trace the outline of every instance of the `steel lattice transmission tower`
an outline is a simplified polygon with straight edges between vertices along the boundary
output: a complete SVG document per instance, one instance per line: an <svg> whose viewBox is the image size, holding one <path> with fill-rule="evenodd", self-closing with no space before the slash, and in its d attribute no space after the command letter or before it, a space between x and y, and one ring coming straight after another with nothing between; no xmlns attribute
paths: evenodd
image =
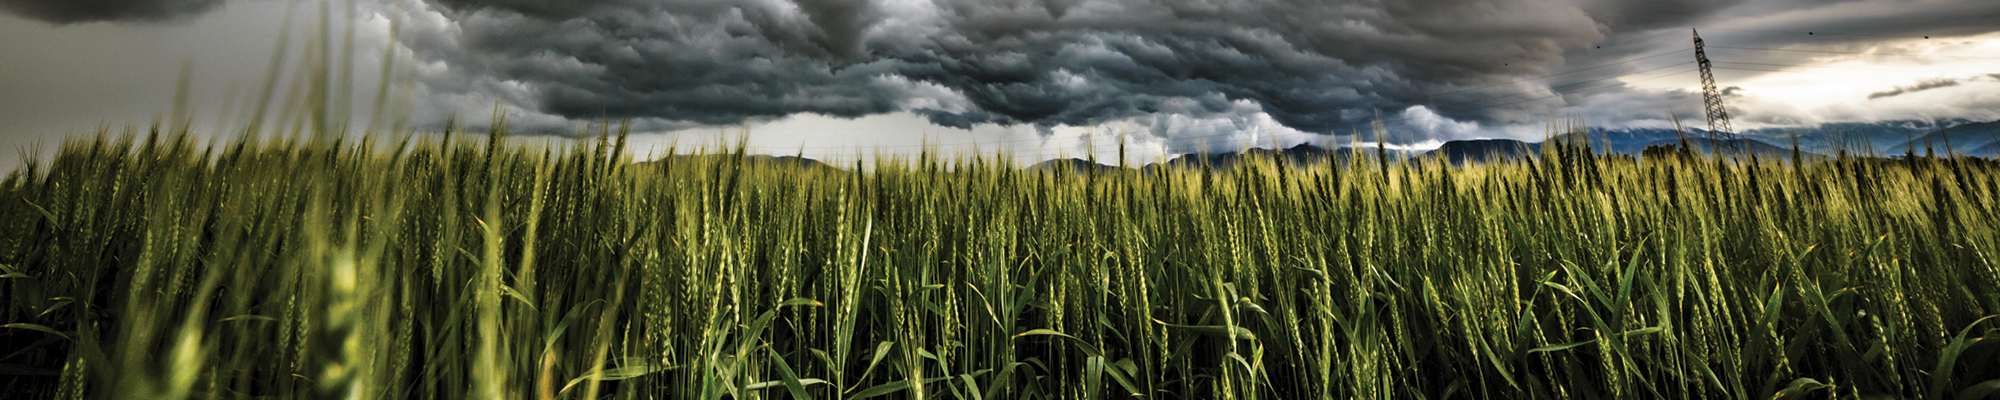
<svg viewBox="0 0 2000 400"><path fill-rule="evenodd" d="M1702 40L1699 35L1698 30L1693 30L1693 37L1695 54L1699 67L1707 118L1709 126L1709 135L1711 139L1734 139L1733 130L1730 125L1728 114L1722 102L1721 95L1716 86L1711 71L1711 64L1705 53Z"/></svg>

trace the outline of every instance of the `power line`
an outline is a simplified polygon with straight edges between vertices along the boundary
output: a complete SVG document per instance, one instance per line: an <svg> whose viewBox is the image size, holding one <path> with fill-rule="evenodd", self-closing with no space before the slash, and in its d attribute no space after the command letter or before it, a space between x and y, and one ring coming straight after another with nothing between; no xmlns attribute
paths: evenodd
<svg viewBox="0 0 2000 400"><path fill-rule="evenodd" d="M1741 29L1715 28L1710 28L1711 30L1764 33L1797 35L1816 36L1832 36L1857 37L1899 39L1930 39L1929 35L1907 36L1898 36L1876 35L1853 34L1831 33L1820 31L1784 31Z"/></svg>
<svg viewBox="0 0 2000 400"><path fill-rule="evenodd" d="M1394 101L1407 102L1422 99L1427 99L1439 96L1459 93L1474 90L1479 90L1554 77L1630 63L1653 58L1676 54L1692 50L1691 47L1663 53L1628 59L1620 61L1558 73L1478 87L1431 94L1405 99L1390 99Z"/></svg>
<svg viewBox="0 0 2000 400"><path fill-rule="evenodd" d="M1922 77L1914 77L1906 75L1893 75L1861 73L1834 71L1802 71L1772 68L1744 67L1716 66L1715 69L1740 71L1779 72L1844 76L1868 77L1881 78L1893 78L1914 79Z"/></svg>
<svg viewBox="0 0 2000 400"><path fill-rule="evenodd" d="M1567 90L1569 88L1591 83L1617 79L1629 76L1642 74L1669 68L1692 64L1695 62L1684 62L1620 75L1597 79L1569 83L1563 85L1549 86L1551 91ZM1466 104L1480 103L1493 100L1503 99L1516 96L1531 94L1533 92L1519 92L1519 93L1479 100L1460 103L1461 105Z"/></svg>
<svg viewBox="0 0 2000 400"><path fill-rule="evenodd" d="M1641 34L1637 36L1628 36L1621 40L1610 41L1593 46L1599 48L1610 46L1618 46L1628 44L1641 42L1675 32L1672 28L1655 30L1650 33Z"/></svg>
<svg viewBox="0 0 2000 400"><path fill-rule="evenodd" d="M1726 64L1739 64L1778 67L1809 68L1816 69L1832 69L1862 71L1897 72L1924 73L1928 74L1937 73L1954 73L1966 75L1984 75L1984 73L1952 72L1946 71L1921 71L1915 70L1893 69L1860 68L1844 67L1828 67L1812 66L1804 64L1790 64L1768 63L1725 61L1715 61L1715 63Z"/></svg>
<svg viewBox="0 0 2000 400"><path fill-rule="evenodd" d="M1793 52L1816 53L1860 55L1876 56L1921 57L1953 58L1970 59L2000 60L2000 57L1984 57L1949 55L1882 53L1856 52L1825 50L1776 49L1770 48L1739 47L1727 46L1707 46L1712 48L1725 49L1762 51Z"/></svg>

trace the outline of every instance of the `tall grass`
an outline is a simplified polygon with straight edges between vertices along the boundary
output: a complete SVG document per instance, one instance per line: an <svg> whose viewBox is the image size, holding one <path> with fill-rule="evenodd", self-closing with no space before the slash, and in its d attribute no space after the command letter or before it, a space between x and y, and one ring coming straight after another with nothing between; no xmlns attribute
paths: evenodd
<svg viewBox="0 0 2000 400"><path fill-rule="evenodd" d="M46 167L28 166L0 182L1 379L13 398L91 398L1151 398L1984 398L2000 387L2000 267L1995 267L2000 166L1981 159L1734 160L1693 154L1637 160L1551 144L1538 159L1454 168L1440 160L1358 157L1309 166L1262 158L1224 168L1112 172L1015 169L1007 158L929 154L840 170L755 161L740 150L633 163L621 134L560 148L509 143L497 130L488 136L455 133L394 139L243 139L207 148L177 133L71 140Z"/></svg>

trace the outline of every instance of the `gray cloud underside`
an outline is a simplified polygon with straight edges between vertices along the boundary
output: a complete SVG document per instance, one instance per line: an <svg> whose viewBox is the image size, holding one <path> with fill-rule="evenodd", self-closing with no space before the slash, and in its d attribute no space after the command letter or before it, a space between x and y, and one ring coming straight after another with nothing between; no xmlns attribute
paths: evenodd
<svg viewBox="0 0 2000 400"><path fill-rule="evenodd" d="M1522 75L1543 72L1566 51L1603 38L1600 23L1569 3L1539 0L1353 2L1255 1L1223 5L1191 1L1009 1L867 2L701 1L666 4L616 1L561 2L438 0L443 13L455 26L406 40L423 57L446 63L454 70L427 79L432 86L472 88L477 80L515 82L532 88L534 108L566 117L645 117L705 123L727 123L806 112L849 117L897 111L913 111L942 126L963 127L978 123L1083 125L1167 111L1200 115L1241 112L1236 100L1249 100L1285 126L1312 132L1344 130L1370 109L1398 110L1413 104L1472 102L1474 93L1430 99L1422 94L1506 81ZM1485 113L1443 111L1454 118L1484 118Z"/></svg>
<svg viewBox="0 0 2000 400"><path fill-rule="evenodd" d="M1587 109L1592 120L1668 117L1689 93L1627 93L1626 89L1574 84L1642 69L1627 64L1548 80L1507 84L1524 77L1571 70L1686 46L1685 26L1727 23L1735 28L1793 32L1837 27L1845 36L1814 35L1811 44L1820 49L1874 51L1881 37L1966 35L1994 31L2000 4L1991 1L1783 0L1488 0L1348 1L1258 0L1224 2L1115 0L687 0L422 0L400 39L424 64L416 72L431 103L461 103L437 109L453 113L484 109L496 101L542 113L545 121L631 118L655 127L740 123L809 112L845 118L907 111L952 128L983 124L1083 125L1169 114L1242 125L1262 114L1285 127L1318 134L1363 131L1377 112L1393 115L1418 104L1446 119L1495 125L1544 121L1559 110ZM213 10L224 0L0 0L0 10L55 23L173 20ZM1739 30L1738 47L1781 47L1800 43L1785 35L1748 36ZM1717 55L1732 61L1788 63L1798 54L1738 52ZM1554 95L1552 100L1505 104L1494 97L1536 98Z"/></svg>
<svg viewBox="0 0 2000 400"><path fill-rule="evenodd" d="M222 4L223 0L0 0L0 9L25 17L60 24L106 21L166 21L200 14L211 10Z"/></svg>
<svg viewBox="0 0 2000 400"><path fill-rule="evenodd" d="M1921 81L1914 85L1904 86L1898 86L1891 90L1872 93L1866 97L1871 100L1927 90L1948 87L1957 86L1961 81L1956 79L1942 78Z"/></svg>

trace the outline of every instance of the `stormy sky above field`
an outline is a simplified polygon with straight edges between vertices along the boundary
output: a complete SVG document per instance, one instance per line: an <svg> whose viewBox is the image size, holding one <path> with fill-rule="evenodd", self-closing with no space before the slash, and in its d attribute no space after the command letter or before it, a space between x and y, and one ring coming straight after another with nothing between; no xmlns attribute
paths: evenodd
<svg viewBox="0 0 2000 400"><path fill-rule="evenodd" d="M438 126L451 115L483 125L498 107L516 133L569 136L596 120L630 120L643 145L712 143L748 131L747 142L761 152L816 155L917 149L925 142L949 151L1008 151L1027 159L1114 153L1120 139L1142 156L1305 143L1336 145L1374 139L1372 123L1384 122L1390 145L1422 147L1453 139L1502 137L1540 139L1554 122L1610 127L1670 127L1674 116L1701 126L1701 102L1689 28L1701 29L1738 128L1912 119L2000 117L2000 2L1981 0L1417 0L1413 1L983 0L580 0L368 0L330 5L326 35L355 43L321 51L353 62L350 98L356 127L402 119L415 126ZM183 66L191 73L186 103L200 128L241 129L269 86L268 115L276 118L303 85L305 54L321 34L321 3L271 0L0 0L0 144L12 148L54 144L71 133L146 124L169 111ZM379 99L397 114L397 118L369 118ZM390 76L397 95L376 96L382 77ZM384 76L383 55L398 61ZM271 57L282 39L286 57Z"/></svg>

